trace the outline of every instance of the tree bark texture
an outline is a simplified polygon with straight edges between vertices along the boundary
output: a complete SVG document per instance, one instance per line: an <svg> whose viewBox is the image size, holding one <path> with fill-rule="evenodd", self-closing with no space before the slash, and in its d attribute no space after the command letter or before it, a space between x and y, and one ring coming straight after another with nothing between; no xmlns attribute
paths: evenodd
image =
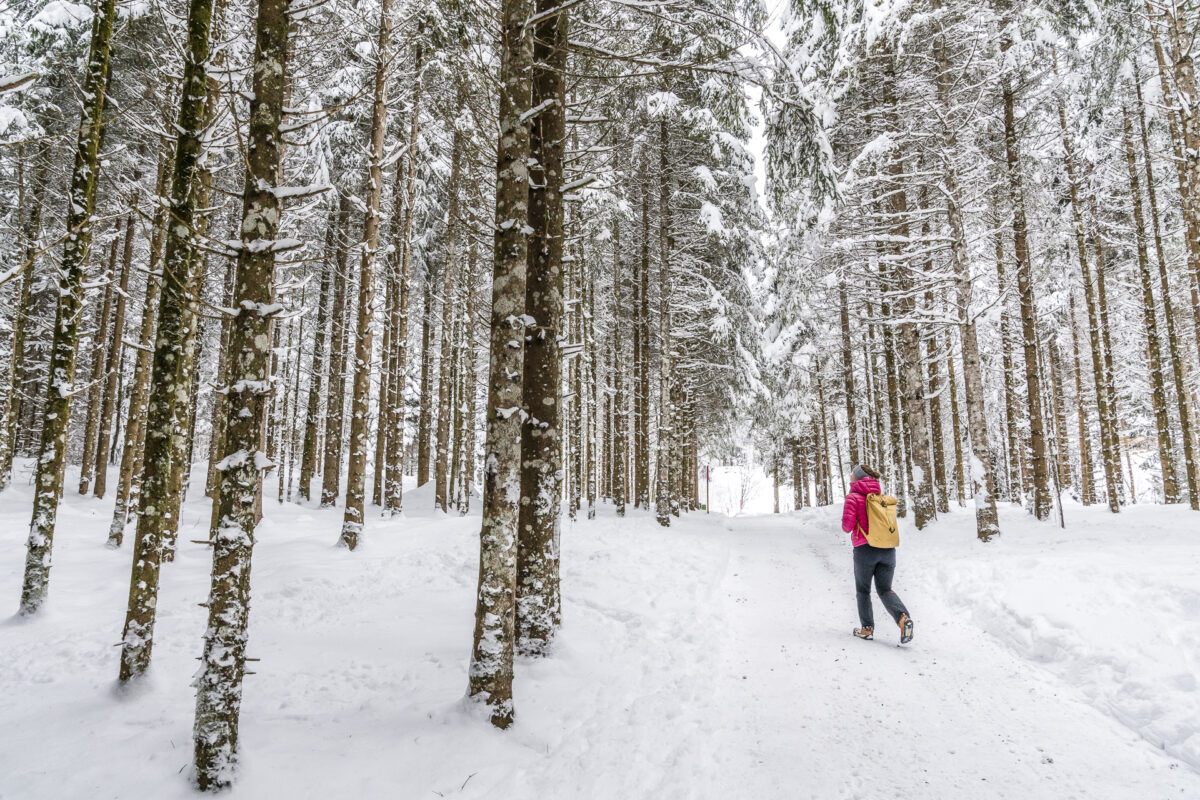
<svg viewBox="0 0 1200 800"><path fill-rule="evenodd" d="M65 238L60 271L45 404L34 481L34 497L19 615L34 615L46 600L58 506L62 496L68 432L74 378L79 325L84 299L84 281L92 234L92 217L99 174L99 150L109 71L110 47L116 14L116 0L101 0L96 5L89 54L82 85L83 103L70 183Z"/></svg>

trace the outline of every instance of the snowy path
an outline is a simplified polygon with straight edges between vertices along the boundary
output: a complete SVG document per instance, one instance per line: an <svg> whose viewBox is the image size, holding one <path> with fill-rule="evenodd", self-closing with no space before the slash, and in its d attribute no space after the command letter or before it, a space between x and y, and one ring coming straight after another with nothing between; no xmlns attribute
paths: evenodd
<svg viewBox="0 0 1200 800"><path fill-rule="evenodd" d="M983 563L969 541L969 516L959 513L902 547L897 587L917 619L917 640L901 649L877 608L880 640L860 643L848 634L855 621L848 548L829 509L782 517L693 516L665 531L641 514L564 524L564 626L551 659L517 664L517 726L505 733L494 732L463 704L476 568L478 519L414 515L369 525L363 549L353 554L332 547L341 512L270 504L255 556L251 649L262 661L247 682L242 728L243 766L232 798L592 798L599 800L858 798L1071 798L1200 798L1195 679L1197 615L1179 617L1164 635L1148 619L1124 651L1087 626L1062 627L1085 599L1056 598L1046 583L1085 592L1085 584L1046 578L1069 550L1054 540L1034 551L1007 542ZM146 685L123 697L112 690L130 552L103 548L109 505L71 495L62 514L50 604L41 620L0 622L0 798L195 797L186 783L193 698L189 683L199 648L208 565L206 550L189 544L165 571L154 665ZM1153 587L1148 570L1126 570L1127 605L1159 611L1191 600L1169 588L1195 585L1197 545L1183 552L1146 551L1172 564L1167 587ZM0 600L18 597L28 496L22 486L0 499ZM1009 604L978 604L975 594L1012 579L1038 583ZM184 523L200 531L207 508L189 502ZM1150 547L1134 538L1115 540L1106 553ZM1162 636L1174 637L1150 658L1135 651L1156 646ZM405 495L408 509L427 501L420 490ZM1133 692L1136 707L1115 701Z"/></svg>
<svg viewBox="0 0 1200 800"><path fill-rule="evenodd" d="M1128 730L1083 702L1079 693L1010 654L955 613L905 588L903 553L896 585L919 624L913 645L897 647L898 633L876 601L877 640L865 643L848 636L855 619L848 549L825 529L798 538L794 519L746 519L728 587L733 605L730 645L723 684L731 690L723 705L732 712L725 751L742 755L728 765L732 788L741 787L747 797L879 798L1043 797L1134 798L1195 797L1200 789L1198 774L1161 755Z"/></svg>

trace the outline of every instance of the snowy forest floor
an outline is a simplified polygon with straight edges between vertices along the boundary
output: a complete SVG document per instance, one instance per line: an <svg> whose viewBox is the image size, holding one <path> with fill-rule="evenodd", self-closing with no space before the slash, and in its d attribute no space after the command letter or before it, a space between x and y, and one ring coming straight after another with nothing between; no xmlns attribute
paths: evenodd
<svg viewBox="0 0 1200 800"><path fill-rule="evenodd" d="M422 488L406 493L404 517L369 520L363 546L354 554L334 547L342 512L269 501L254 558L251 655L262 659L247 680L241 719L241 770L231 798L656 798L1089 798L1200 798L1200 534L1189 511L1136 505L1114 518L1101 509L1067 508L1069 529L1033 523L1021 508L1002 509L1002 540L985 546L973 541L973 516L957 509L923 533L904 528L896 587L916 619L916 639L904 648L878 602L876 642L851 638L856 620L848 541L840 534L837 507L773 516L689 515L664 531L642 512L620 520L604 505L596 521L563 522L564 624L550 659L517 662L515 727L498 733L463 702L478 564L478 516L442 518ZM0 798L195 798L187 779L194 697L189 684L200 648L210 563L208 548L187 541L204 536L210 506L201 497L187 503L178 561L164 567L153 668L141 687L116 692L117 650L128 587L130 543L117 552L103 546L112 504L68 493L60 518L49 602L39 619L0 621ZM17 606L30 504L25 476L0 499L0 599Z"/></svg>

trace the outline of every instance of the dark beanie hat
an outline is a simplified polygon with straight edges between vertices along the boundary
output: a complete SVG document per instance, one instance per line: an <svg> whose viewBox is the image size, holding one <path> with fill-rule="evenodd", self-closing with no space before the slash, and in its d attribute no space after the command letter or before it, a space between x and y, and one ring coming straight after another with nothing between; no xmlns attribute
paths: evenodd
<svg viewBox="0 0 1200 800"><path fill-rule="evenodd" d="M874 478L878 479L878 473L870 467L862 464L858 464L853 467L852 472L852 479L855 481L860 480L868 476Z"/></svg>

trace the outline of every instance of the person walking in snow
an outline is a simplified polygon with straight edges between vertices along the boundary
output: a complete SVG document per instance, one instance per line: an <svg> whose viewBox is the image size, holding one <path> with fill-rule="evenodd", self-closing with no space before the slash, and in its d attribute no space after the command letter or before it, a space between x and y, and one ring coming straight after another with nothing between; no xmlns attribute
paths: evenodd
<svg viewBox="0 0 1200 800"><path fill-rule="evenodd" d="M911 641L913 634L913 622L900 598L891 588L896 566L896 550L898 539L894 498L882 494L877 472L869 466L860 464L853 467L850 490L845 499L842 521L843 531L851 534L854 553L854 573L858 610L861 626L852 630L855 637L872 640L874 631L873 608L870 594L872 577L884 606L900 628L902 644Z"/></svg>

